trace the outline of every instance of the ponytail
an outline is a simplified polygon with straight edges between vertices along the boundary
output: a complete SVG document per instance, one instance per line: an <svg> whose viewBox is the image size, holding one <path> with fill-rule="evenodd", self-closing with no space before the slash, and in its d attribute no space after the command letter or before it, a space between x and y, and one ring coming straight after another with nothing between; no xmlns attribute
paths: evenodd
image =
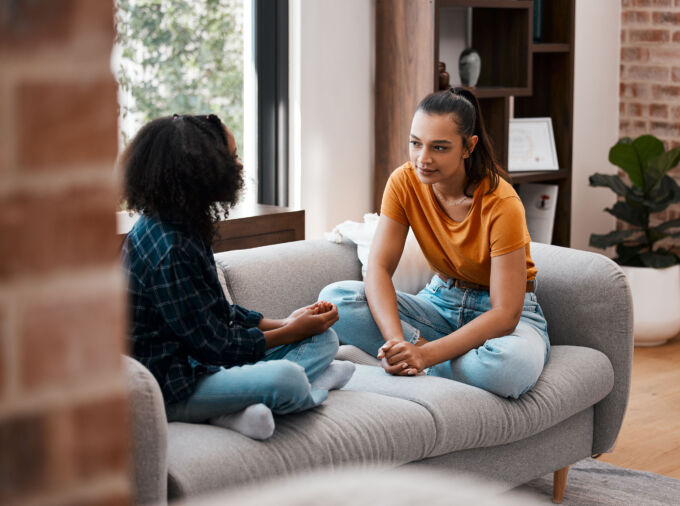
<svg viewBox="0 0 680 506"><path fill-rule="evenodd" d="M488 194L492 192L497 188L502 170L497 164L491 143L486 131L477 98L472 92L465 88L458 87L447 90L433 93L425 97L416 109L431 114L452 115L463 141L463 146L467 149L469 138L476 135L478 139L477 145L468 158L464 159L466 178L464 194L471 197L471 189L477 186L487 176L490 182Z"/></svg>

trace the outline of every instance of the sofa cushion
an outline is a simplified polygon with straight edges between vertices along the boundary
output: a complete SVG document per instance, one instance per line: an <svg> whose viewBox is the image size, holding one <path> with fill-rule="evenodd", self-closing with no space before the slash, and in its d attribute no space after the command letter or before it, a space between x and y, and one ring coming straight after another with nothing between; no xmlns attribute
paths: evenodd
<svg viewBox="0 0 680 506"><path fill-rule="evenodd" d="M418 404L409 401L366 392L332 391L323 405L303 413L275 417L276 429L271 439L264 441L255 441L230 430L203 424L170 423L168 427L168 494L170 499L204 492L276 475L288 474L321 466L335 466L347 463L359 464L380 462L398 465L427 457L433 450L436 436L435 423L429 411Z"/></svg>
<svg viewBox="0 0 680 506"><path fill-rule="evenodd" d="M421 376L415 377L401 377L389 376L382 368L360 365L345 389L349 390L368 391L412 401L424 407L431 413L436 425L436 441L431 457L454 451L507 444L536 434L566 419L603 399L611 391L614 381L613 369L605 354L591 348L571 346L554 346L551 351L551 356L535 387L517 400L503 398L478 388L454 381L436 377Z"/></svg>
<svg viewBox="0 0 680 506"><path fill-rule="evenodd" d="M223 268L227 282L228 290L233 296L233 301L246 308L260 312L269 318L284 318L296 309L315 302L322 288L333 282L344 279L361 279L360 263L356 255L356 247L350 243L336 244L325 240L292 242L250 249L222 252L215 255L216 262Z"/></svg>

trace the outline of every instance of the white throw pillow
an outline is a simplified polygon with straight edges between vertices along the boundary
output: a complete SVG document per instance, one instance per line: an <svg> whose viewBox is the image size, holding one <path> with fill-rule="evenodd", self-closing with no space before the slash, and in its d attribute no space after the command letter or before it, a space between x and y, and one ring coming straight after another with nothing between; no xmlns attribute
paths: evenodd
<svg viewBox="0 0 680 506"><path fill-rule="evenodd" d="M403 252L398 266L392 278L395 289L408 293L414 294L418 292L424 287L434 274L426 260L412 230L409 229ZM371 243L377 227L379 216L373 213L364 215L364 222L345 221L334 228L332 232L326 234L327 239L334 242L342 242L344 237L357 244L357 254L362 266L362 276L365 277Z"/></svg>

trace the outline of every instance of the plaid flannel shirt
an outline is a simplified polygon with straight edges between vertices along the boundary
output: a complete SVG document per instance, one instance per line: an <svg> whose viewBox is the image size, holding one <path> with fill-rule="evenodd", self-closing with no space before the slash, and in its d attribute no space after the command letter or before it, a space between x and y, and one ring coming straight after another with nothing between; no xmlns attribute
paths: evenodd
<svg viewBox="0 0 680 506"><path fill-rule="evenodd" d="M256 327L262 318L261 314L227 302L218 280L212 249L182 224L165 222L143 214L126 237L123 248L123 259L127 269L130 316L131 354L152 372L160 385L166 405L172 404L190 397L200 377L219 371L220 366L228 367L257 361L265 355L265 335Z"/></svg>

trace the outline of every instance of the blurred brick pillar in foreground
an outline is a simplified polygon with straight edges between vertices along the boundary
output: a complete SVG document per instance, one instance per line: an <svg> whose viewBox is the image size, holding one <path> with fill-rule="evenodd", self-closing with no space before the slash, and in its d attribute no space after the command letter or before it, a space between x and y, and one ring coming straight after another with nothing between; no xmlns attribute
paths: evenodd
<svg viewBox="0 0 680 506"><path fill-rule="evenodd" d="M117 264L118 250L114 214L119 187L112 170L117 150L117 111L116 86L110 70L110 57L113 40L113 0L1 0L0 5L0 504L114 505L131 503L129 440L121 354L124 348L125 316L123 281Z"/></svg>

